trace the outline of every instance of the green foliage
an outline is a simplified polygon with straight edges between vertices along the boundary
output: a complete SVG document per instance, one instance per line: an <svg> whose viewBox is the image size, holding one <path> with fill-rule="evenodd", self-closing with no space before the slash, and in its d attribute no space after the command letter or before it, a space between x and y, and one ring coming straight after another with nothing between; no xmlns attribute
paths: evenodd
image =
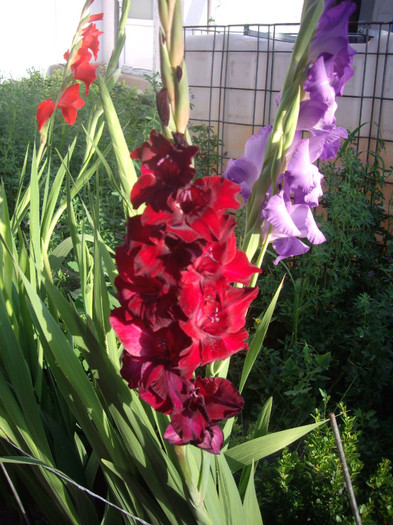
<svg viewBox="0 0 393 525"><path fill-rule="evenodd" d="M320 169L325 175L325 193L317 218L327 239L326 243L311 248L309 253L273 266L271 252L266 258L259 282L262 292L258 304L254 303L253 313L266 308L282 276L287 276L264 346L250 374L248 389L243 394L245 398L244 425L246 429L257 415L264 400L273 395L272 421L275 429L302 424L320 403L321 391L329 392L330 411L342 400L353 412L352 418L344 411L341 427L350 469L354 474L364 523L391 523L391 469L389 461L393 456L392 436L393 428L393 414L391 405L385 401L393 396L391 377L393 369L393 320L391 314L393 307L393 236L391 232L391 217L384 209L383 186L392 169L386 170L378 156L367 170L349 141L343 144L336 161L325 164ZM342 482L341 469L330 428L322 427L308 436L301 451L286 450L275 462L265 463L262 473L256 472L265 523L354 523ZM236 380L236 366L232 374Z"/></svg>
<svg viewBox="0 0 393 525"><path fill-rule="evenodd" d="M333 525L339 523L350 525L355 523L345 487L342 467L331 427L327 425L319 427L305 438L299 450L286 449L273 465L265 462L259 476L261 483L260 500L265 521L269 525L310 523L315 524ZM339 404L338 408L341 413L338 417L341 439L356 497L364 525L392 523L393 479L390 460L383 459L366 484L362 479L363 467L359 450L360 430L355 416L350 416L344 404ZM326 416L325 412L328 399L325 395L325 407L322 412L316 411L316 421Z"/></svg>
<svg viewBox="0 0 393 525"><path fill-rule="evenodd" d="M393 521L393 473L391 460L383 459L379 464L375 473L371 477L367 483L369 492L369 497L367 503L360 506L360 510L364 525L390 525Z"/></svg>
<svg viewBox="0 0 393 525"><path fill-rule="evenodd" d="M301 453L296 450L285 449L272 470L265 463L262 473L262 481L261 502L266 524L285 524L322 523L328 525L338 523L352 523L350 506L344 487L344 480L333 434L329 425L318 428L304 439ZM354 418L347 414L345 407L341 406L342 414L341 436L352 480L355 486L357 477L362 467L356 447L358 439L358 432L353 430ZM317 421L321 419L322 415L318 410L316 416Z"/></svg>
<svg viewBox="0 0 393 525"><path fill-rule="evenodd" d="M218 175L219 156L218 149L222 142L215 133L213 127L200 124L190 124L189 129L193 142L199 149L199 151L196 157L196 162L197 178L212 175Z"/></svg>
<svg viewBox="0 0 393 525"><path fill-rule="evenodd" d="M315 425L287 430L279 435L264 436L270 409L262 413L253 440L231 448L217 458L210 458L208 453L193 447L181 447L177 452L161 438L169 420L165 414L156 413L128 388L120 373L120 350L109 320L110 311L116 303L113 286L116 273L111 247L105 243L119 242L108 231L124 234L124 207L134 175L128 164L128 149L104 82L100 80L99 85L103 111L95 105L93 115L104 116L109 129L113 159L101 133L102 125L86 126L88 143L78 135L68 146L66 156L55 150L55 138L42 158L34 146L25 164L26 182L17 193L7 189L13 200L11 211L2 185L0 195L0 386L0 462L6 463L18 485L23 484L49 522L94 524L120 522L119 511L123 511L124 522L133 524L135 515L152 524L187 524L238 523L242 516L255 525L262 524L254 482L254 465L258 460L292 442L313 429ZM243 492L239 493L233 473L242 468ZM257 352L269 322L262 318ZM97 492L94 497L104 498L102 507L96 506L90 495ZM117 507L115 518L110 507L112 500ZM273 314L275 300L267 317Z"/></svg>

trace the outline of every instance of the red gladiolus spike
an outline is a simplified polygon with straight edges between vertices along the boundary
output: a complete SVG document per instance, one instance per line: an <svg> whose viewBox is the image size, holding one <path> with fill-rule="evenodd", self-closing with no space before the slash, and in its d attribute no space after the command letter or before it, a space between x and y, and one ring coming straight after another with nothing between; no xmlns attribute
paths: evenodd
<svg viewBox="0 0 393 525"><path fill-rule="evenodd" d="M191 444L215 454L219 453L223 444L223 433L217 423L238 414L243 406L243 399L226 379L192 379L193 374L198 367L227 357L247 347L245 341L248 335L244 327L247 308L257 293L257 289L233 287L230 282L248 283L252 275L259 270L249 263L244 253L237 249L234 232L235 220L226 209L238 209L238 185L219 177L210 177L190 183L195 173L190 164L196 149L187 145L182 135L176 133L173 144L153 130L149 141L131 153L131 157L142 161L141 176L131 191L131 201L134 206L146 203L143 213L129 220L124 244L116 250L116 261L119 272L115 282L121 307L111 313L111 323L124 347L121 372L131 388L138 388L140 397L158 411L170 414L171 422L163 437L175 445Z"/></svg>
<svg viewBox="0 0 393 525"><path fill-rule="evenodd" d="M77 110L84 106L85 102L79 95L79 91L80 87L79 84L73 84L66 89L62 95L58 104L58 106L62 111L63 117L68 124L72 125L76 122Z"/></svg>
<svg viewBox="0 0 393 525"><path fill-rule="evenodd" d="M55 105L52 99L47 99L39 104L36 116L38 125L39 132L42 128L52 115L55 109Z"/></svg>

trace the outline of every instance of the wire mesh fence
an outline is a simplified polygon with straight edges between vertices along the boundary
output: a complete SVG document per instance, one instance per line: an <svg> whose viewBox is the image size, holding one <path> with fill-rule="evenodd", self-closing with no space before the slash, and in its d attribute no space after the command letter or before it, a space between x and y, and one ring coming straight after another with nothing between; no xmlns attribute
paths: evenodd
<svg viewBox="0 0 393 525"><path fill-rule="evenodd" d="M260 127L272 123L277 109L276 100L283 82L298 30L298 24L276 24L272 25L254 24L249 25L215 26L185 26L186 59L193 107L191 114L192 120L206 124L219 138L216 153L218 160L217 172L223 172L227 159L242 156L245 142ZM354 75L346 86L344 96L338 100L337 125L347 128L351 132L356 131L356 147L364 162L371 163L377 153L388 166L393 163L393 23L358 24L357 33L350 35L350 42L357 53L354 58ZM386 149L380 149L383 140ZM388 181L392 186L393 180Z"/></svg>

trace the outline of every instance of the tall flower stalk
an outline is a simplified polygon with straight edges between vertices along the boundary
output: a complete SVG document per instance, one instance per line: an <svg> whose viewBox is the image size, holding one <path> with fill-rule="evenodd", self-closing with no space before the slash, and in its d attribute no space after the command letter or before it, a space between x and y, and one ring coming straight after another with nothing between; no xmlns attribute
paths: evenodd
<svg viewBox="0 0 393 525"><path fill-rule="evenodd" d="M63 80L57 98L53 101L52 99L48 99L40 103L37 112L37 121L40 134L40 147L37 156L37 163L39 164L45 147L47 142L48 134L54 112L57 108L61 109L64 120L71 126L75 123L78 109L84 106L85 102L79 95L79 84L70 84L74 80L79 80L85 83L85 95L88 94L90 86L97 78L96 71L98 66L90 63L93 57L97 59L99 47L99 42L98 38L103 33L97 29L95 22L103 19L103 13L89 15L89 9L93 0L86 0L82 10L78 26L72 41L71 47L64 55L66 63L63 75Z"/></svg>
<svg viewBox="0 0 393 525"><path fill-rule="evenodd" d="M333 0L305 0L299 32L279 100L277 113L273 126L266 126L250 139L246 146L245 157L229 162L224 176L240 184L243 196L247 203L247 218L243 248L251 260L260 248L257 265L261 265L266 246L271 242L278 254L275 263L287 257L304 253L310 248L298 238L305 237L313 244L324 242L325 238L315 223L311 209L318 205L318 200L322 193L321 181L323 176L313 164L318 158L324 161L336 157L341 137L347 137L347 131L335 125L336 96L342 96L344 84L352 77L352 59L354 51L348 44L348 20L355 6L351 2L345 1L335 7Z"/></svg>

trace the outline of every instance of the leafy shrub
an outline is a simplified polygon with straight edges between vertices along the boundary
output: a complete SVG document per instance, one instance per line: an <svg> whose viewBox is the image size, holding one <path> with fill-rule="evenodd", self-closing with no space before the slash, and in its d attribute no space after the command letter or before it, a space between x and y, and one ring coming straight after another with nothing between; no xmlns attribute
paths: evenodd
<svg viewBox="0 0 393 525"><path fill-rule="evenodd" d="M301 451L285 449L273 466L267 462L262 466L260 499L265 525L283 524L301 524L305 523L331 525L338 523L349 524L355 523L344 483L344 479L335 441L330 425L326 424L317 428L305 438ZM344 405L340 404L338 408L342 412L339 418L341 438L354 489L364 525L391 523L393 512L393 479L390 461L384 458L366 484L360 482L363 465L360 457L359 446L360 431L355 416L350 416ZM326 417L325 409L317 413L315 417L318 422ZM325 408L328 398L325 397Z"/></svg>

